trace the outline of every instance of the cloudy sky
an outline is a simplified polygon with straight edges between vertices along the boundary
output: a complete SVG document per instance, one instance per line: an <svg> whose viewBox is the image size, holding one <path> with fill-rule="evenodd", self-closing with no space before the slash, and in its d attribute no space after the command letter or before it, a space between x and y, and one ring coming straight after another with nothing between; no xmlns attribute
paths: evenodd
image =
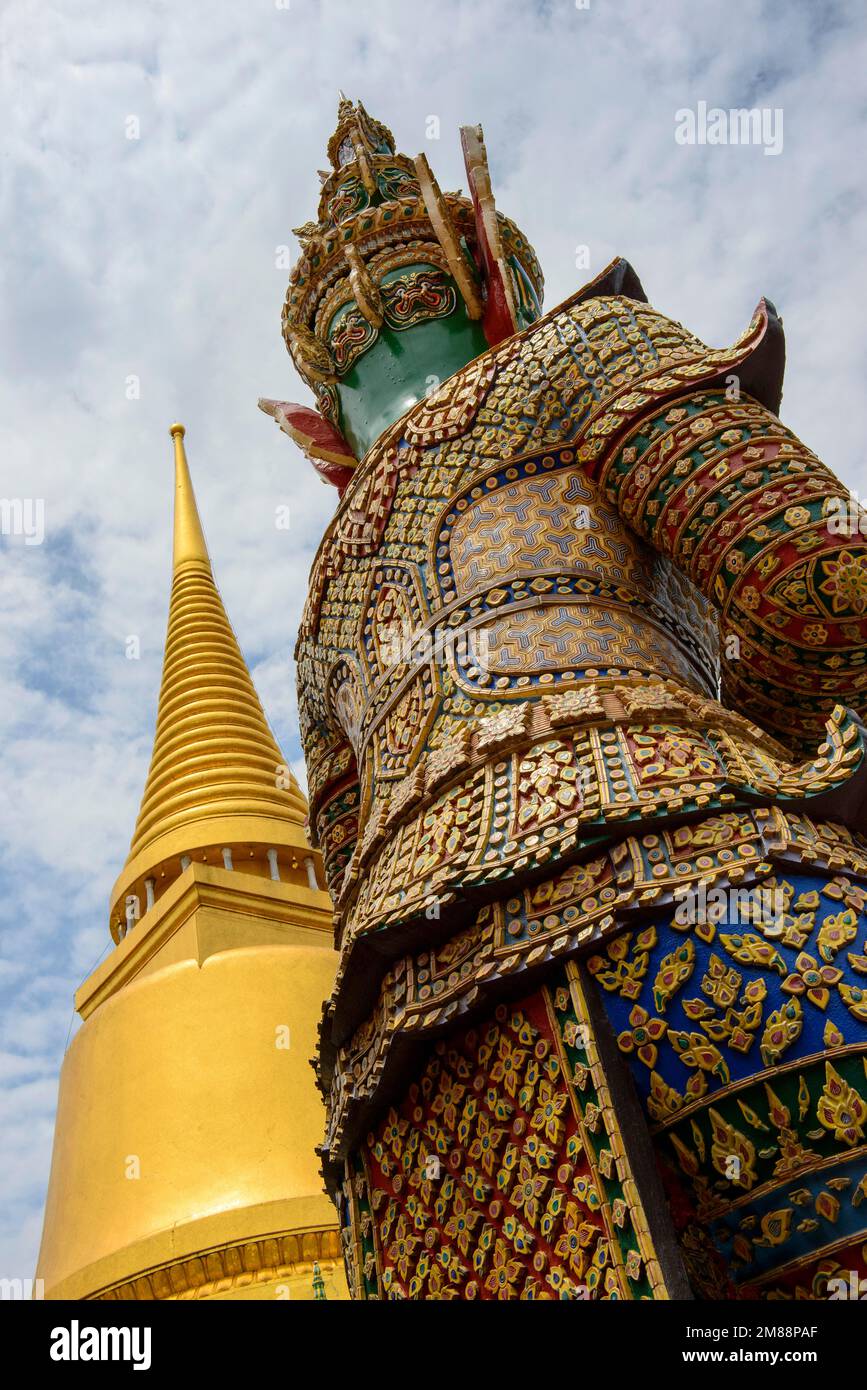
<svg viewBox="0 0 867 1390"><path fill-rule="evenodd" d="M765 293L784 315L790 357L782 416L854 488L867 491L864 296L867 231L863 151L867 142L867 25L862 0L726 0L591 0L585 9L568 0L183 0L5 0L0 17L3 266L0 311L0 498L44 500L44 543L0 536L0 1008L0 1277L30 1276L37 1252L59 1066L72 1020L71 995L107 947L107 894L126 854L150 755L170 576L171 420L184 420L194 481L221 591L286 756L299 763L291 651L310 562L336 498L256 406L258 395L309 400L293 372L278 327L287 271L277 267L292 228L312 216L340 86L391 127L403 152L426 151L445 189L463 186L458 125L483 123L499 202L532 239L545 271L549 309L618 252L632 260L653 303L715 346L731 342ZM764 107L783 112L783 149L677 144L675 113L704 101L711 107ZM275 528L275 507L290 503L292 529ZM591 272L576 270L576 247L589 246ZM426 140L429 115L440 117L440 140ZM130 635L140 637L140 660L124 656Z"/></svg>

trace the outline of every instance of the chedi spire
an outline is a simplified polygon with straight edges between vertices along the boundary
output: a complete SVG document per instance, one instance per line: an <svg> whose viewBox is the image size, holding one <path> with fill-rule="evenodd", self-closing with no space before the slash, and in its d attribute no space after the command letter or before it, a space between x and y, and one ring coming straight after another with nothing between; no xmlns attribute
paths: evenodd
<svg viewBox="0 0 867 1390"><path fill-rule="evenodd" d="M175 491L172 584L164 662L152 759L127 861L112 893L111 929L115 939L180 874L191 858L219 863L238 850L247 862L265 861L267 849L286 846L302 850L308 805L273 736L215 583L186 458L183 425L171 426L175 459Z"/></svg>

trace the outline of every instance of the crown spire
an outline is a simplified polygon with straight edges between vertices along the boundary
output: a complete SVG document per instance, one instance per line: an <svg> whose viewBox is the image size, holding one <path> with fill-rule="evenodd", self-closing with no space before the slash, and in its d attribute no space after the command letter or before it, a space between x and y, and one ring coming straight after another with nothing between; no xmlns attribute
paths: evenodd
<svg viewBox="0 0 867 1390"><path fill-rule="evenodd" d="M368 164L368 156L379 155L393 155L395 151L394 137L388 127L370 116L360 101L354 102L339 90L338 99L337 126L328 143L328 157L333 170L339 170L347 164ZM369 166L365 172L372 173Z"/></svg>
<svg viewBox="0 0 867 1390"><path fill-rule="evenodd" d="M129 894L150 901L158 878L177 878L193 857L229 865L233 848L242 850L246 859L262 859L282 845L309 856L305 827L308 805L272 734L214 580L186 458L183 426L175 423L170 430L174 443L175 483L173 578L155 738L149 772L127 861L112 893L112 932L120 933L125 915L124 903Z"/></svg>

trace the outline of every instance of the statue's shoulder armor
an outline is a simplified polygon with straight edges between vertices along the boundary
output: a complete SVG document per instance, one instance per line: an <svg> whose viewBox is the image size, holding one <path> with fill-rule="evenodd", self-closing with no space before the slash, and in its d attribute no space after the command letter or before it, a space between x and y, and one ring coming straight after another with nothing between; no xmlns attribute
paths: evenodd
<svg viewBox="0 0 867 1390"><path fill-rule="evenodd" d="M433 468L446 469L461 479L505 462L566 445L574 446L578 460L595 475L616 437L655 404L738 371L741 390L774 409L778 406L783 359L782 330L772 304L761 301L748 328L730 349L713 349L646 303L638 278L625 261L619 261L536 323L455 373L426 399L418 402L374 445L356 471L316 556L300 637L313 633L324 587L348 562L374 553L382 540L400 483Z"/></svg>

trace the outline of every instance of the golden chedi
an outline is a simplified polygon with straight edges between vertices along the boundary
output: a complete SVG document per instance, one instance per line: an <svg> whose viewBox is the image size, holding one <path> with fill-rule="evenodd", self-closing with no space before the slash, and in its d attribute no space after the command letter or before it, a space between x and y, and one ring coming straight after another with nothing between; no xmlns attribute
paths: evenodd
<svg viewBox="0 0 867 1390"><path fill-rule="evenodd" d="M111 930L116 948L77 991L76 1007L84 1021L64 1060L38 1275L51 1299L342 1298L346 1293L334 1210L323 1191L315 1151L322 1129L322 1109L310 1067L321 1004L333 981L332 919L318 852L310 848L305 828L307 804L272 735L216 588L190 480L180 424L173 426L176 477L173 580L154 751L129 857L111 895Z"/></svg>

